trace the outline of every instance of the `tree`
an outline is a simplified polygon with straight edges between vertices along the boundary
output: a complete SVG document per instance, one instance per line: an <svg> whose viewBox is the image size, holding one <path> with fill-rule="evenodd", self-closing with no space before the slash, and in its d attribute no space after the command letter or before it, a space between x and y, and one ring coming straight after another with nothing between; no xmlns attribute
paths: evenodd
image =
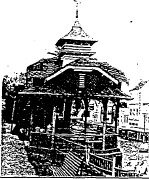
<svg viewBox="0 0 149 179"><path fill-rule="evenodd" d="M10 77L11 76L6 75L3 77L2 86L2 99L3 103L2 118L3 122L11 122L12 114L14 106L14 102L17 95L18 91L22 91L25 88L26 78L24 73L20 73L20 74L15 73L15 75Z"/></svg>

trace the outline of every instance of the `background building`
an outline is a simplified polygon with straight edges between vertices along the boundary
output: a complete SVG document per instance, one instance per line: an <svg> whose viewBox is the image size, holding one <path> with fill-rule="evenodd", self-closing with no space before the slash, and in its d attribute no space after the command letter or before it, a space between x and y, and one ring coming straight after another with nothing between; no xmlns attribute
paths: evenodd
<svg viewBox="0 0 149 179"><path fill-rule="evenodd" d="M149 88L149 81L143 81L141 80L137 86L130 90L131 98L132 96L133 100L130 100L127 104L127 108L126 106L120 109L119 122L119 128L122 133L122 130L126 138L128 137L134 139L146 141L149 140L149 92L148 94Z"/></svg>

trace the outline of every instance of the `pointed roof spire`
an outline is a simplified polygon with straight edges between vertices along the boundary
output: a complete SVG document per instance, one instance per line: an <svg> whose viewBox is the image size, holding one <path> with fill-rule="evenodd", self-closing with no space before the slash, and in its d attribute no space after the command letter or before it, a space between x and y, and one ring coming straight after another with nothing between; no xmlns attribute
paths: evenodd
<svg viewBox="0 0 149 179"><path fill-rule="evenodd" d="M76 20L78 20L78 6L80 2L81 4L80 0L74 0L74 1L76 4Z"/></svg>
<svg viewBox="0 0 149 179"><path fill-rule="evenodd" d="M82 28L79 21L79 5L81 2L81 0L72 0L75 2L76 8L75 21L73 26L72 27L72 28L69 33L68 32L65 36L58 40L58 43L57 41L56 46L62 46L63 43L64 45L64 41L70 40L74 40L85 41L89 43L93 44L98 41L93 40L93 38L92 38L86 33L85 32Z"/></svg>
<svg viewBox="0 0 149 179"><path fill-rule="evenodd" d="M79 4L81 3L80 0L74 0L74 1L76 4L76 10L75 21L74 26L81 27L80 23L79 22Z"/></svg>

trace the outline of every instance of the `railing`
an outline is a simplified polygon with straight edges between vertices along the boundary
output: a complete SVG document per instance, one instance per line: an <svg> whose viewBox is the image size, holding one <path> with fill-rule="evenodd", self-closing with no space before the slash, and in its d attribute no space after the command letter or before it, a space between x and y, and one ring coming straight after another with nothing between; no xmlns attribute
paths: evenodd
<svg viewBox="0 0 149 179"><path fill-rule="evenodd" d="M113 177L135 177L139 175L134 171L132 170L125 170L120 167L116 167L116 155L118 155L121 153L119 152L113 152L115 153L105 154L101 154L99 155L90 153L89 156L89 165L90 165L96 169L97 170L104 172L104 173L112 176ZM108 157L111 155L114 157L110 158ZM115 155L115 158L114 156L112 155Z"/></svg>
<svg viewBox="0 0 149 179"><path fill-rule="evenodd" d="M102 135L88 136L87 134L78 135L74 134L56 134L53 136L52 134L36 132L32 132L31 135L30 146L35 146L36 153L44 154L43 153L43 151L45 151L44 153L49 152L48 156L52 157L51 161L54 163L62 163L65 155L68 151L73 150L76 154L77 155L84 158L84 162L89 166L91 166L95 169L97 170L113 176L117 175L121 175L121 171L117 169L115 169L115 166L119 166L120 165L116 165L116 158L115 156L121 155L121 152L116 148L112 148L104 150L100 150L102 146ZM111 135L117 138L116 134L106 134L106 137L111 137ZM100 147L96 149L94 148L95 144L99 144L101 146ZM97 140L95 142L95 136Z"/></svg>
<svg viewBox="0 0 149 179"><path fill-rule="evenodd" d="M113 149L109 149L110 152L109 153L105 152L98 154L94 154L90 152L90 148L91 149L89 145L82 145L76 142L70 140L75 136L71 135L64 135L63 137L60 135L55 135L55 150L60 152L64 154L68 152L69 150L73 150L77 155L84 158L85 159L84 161L87 166L92 166L90 167L95 169L94 170L101 172L103 172L109 175L114 176L116 175L115 167L116 165L116 158L115 156L121 155L121 152L119 150ZM90 141L91 143L94 141ZM78 138L80 137L78 136L77 136ZM99 142L98 140L97 142ZM87 142L86 144L88 144Z"/></svg>
<svg viewBox="0 0 149 179"><path fill-rule="evenodd" d="M135 177L139 175L134 171L132 170L133 171L127 170L125 170L121 168L115 167L115 176L118 177Z"/></svg>
<svg viewBox="0 0 149 179"><path fill-rule="evenodd" d="M50 150L52 143L51 144L52 139L52 135L51 134L36 132L31 132L30 137L30 144L31 146L42 147L49 148Z"/></svg>
<svg viewBox="0 0 149 179"><path fill-rule="evenodd" d="M146 132L132 131L119 129L119 136L124 139L129 140L137 141L142 142L149 142L149 132Z"/></svg>
<svg viewBox="0 0 149 179"><path fill-rule="evenodd" d="M105 144L105 148L106 150L109 149L113 148L117 148L117 134L112 133L110 134L106 134Z"/></svg>
<svg viewBox="0 0 149 179"><path fill-rule="evenodd" d="M102 150L102 146L103 144L102 139L103 135L102 134L90 135L81 133L80 135L74 134L55 134L56 138L51 134L38 132L31 132L30 141L30 145L33 146L40 147L44 147L51 148L53 144L54 145L62 145L54 142L56 141L58 136L63 138L65 141L62 147L64 150L65 146L66 148L67 151L67 147L66 146L72 146L73 142L77 144L80 144L84 146L87 145L91 148L91 152L96 153L96 152L100 153ZM117 134L111 133L110 134L106 134L105 150L110 150L116 148L117 148ZM67 145L66 144L66 139L67 141ZM69 149L71 148L69 147L68 147ZM69 143L70 141L70 145Z"/></svg>
<svg viewBox="0 0 149 179"><path fill-rule="evenodd" d="M112 175L112 171L113 161L112 159L109 159L95 155L95 154L90 153L89 165L93 166L94 167L98 170L108 173L110 175Z"/></svg>
<svg viewBox="0 0 149 179"><path fill-rule="evenodd" d="M120 151L120 149L118 148L110 148L112 149L101 150L97 150L99 149L95 150L97 149L91 150L91 153L102 155L104 155L105 154L106 156L108 152L110 156L115 153L119 153Z"/></svg>
<svg viewBox="0 0 149 179"><path fill-rule="evenodd" d="M108 150L104 151L101 151L101 153L91 153L87 154L89 155L89 165L93 166L97 170L104 172L106 174L110 175L114 177L116 176L116 170L115 168L119 166L119 169L122 165L122 154L119 149L110 149L107 151Z"/></svg>
<svg viewBox="0 0 149 179"><path fill-rule="evenodd" d="M77 155L81 156L85 156L85 151L86 147L85 146L75 142L67 139L63 137L62 137L59 135L55 135L54 144L54 149L55 149L61 152L66 153L71 150L73 150L73 152L77 153Z"/></svg>

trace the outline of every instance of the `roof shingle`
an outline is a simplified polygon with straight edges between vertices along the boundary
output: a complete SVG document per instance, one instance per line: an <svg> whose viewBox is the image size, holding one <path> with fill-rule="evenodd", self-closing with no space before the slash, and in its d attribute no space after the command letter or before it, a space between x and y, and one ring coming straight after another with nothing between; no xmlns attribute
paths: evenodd
<svg viewBox="0 0 149 179"><path fill-rule="evenodd" d="M79 66L94 67L98 67L103 70L103 71L107 73L112 77L119 81L123 81L127 83L128 83L128 80L125 75L122 71L117 69L114 67L110 65L106 62L100 62L96 60L98 59L92 58L87 59L85 58L81 58L79 59L78 59L68 64L68 65L75 66Z"/></svg>

